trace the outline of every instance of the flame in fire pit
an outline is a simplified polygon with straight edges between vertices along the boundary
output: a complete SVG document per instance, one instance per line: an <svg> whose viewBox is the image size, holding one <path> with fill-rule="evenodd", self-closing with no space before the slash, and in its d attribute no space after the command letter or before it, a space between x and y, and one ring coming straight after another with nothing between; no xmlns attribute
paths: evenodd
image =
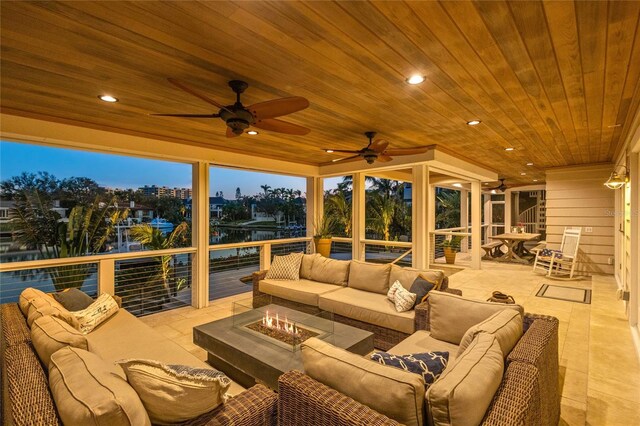
<svg viewBox="0 0 640 426"><path fill-rule="evenodd" d="M299 334L298 328L296 327L294 323L288 321L287 317L285 316L284 320L280 320L278 312L274 316L269 314L268 309L262 319L262 325L268 328L281 331L295 336Z"/></svg>

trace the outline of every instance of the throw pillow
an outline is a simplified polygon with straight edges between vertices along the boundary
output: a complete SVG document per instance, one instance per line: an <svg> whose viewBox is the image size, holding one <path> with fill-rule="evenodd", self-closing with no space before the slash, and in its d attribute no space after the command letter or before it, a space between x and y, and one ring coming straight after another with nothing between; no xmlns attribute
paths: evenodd
<svg viewBox="0 0 640 426"><path fill-rule="evenodd" d="M38 289L31 287L24 289L20 294L19 299L19 305L20 309L25 317L29 316L28 315L29 305L30 301L36 298L45 297L50 297L47 294Z"/></svg>
<svg viewBox="0 0 640 426"><path fill-rule="evenodd" d="M415 280L411 286L409 290L412 293L416 294L416 299L414 307L420 303L424 301L427 295L431 290L435 288L436 284L430 282L421 276L418 276Z"/></svg>
<svg viewBox="0 0 640 426"><path fill-rule="evenodd" d="M555 258L558 259L562 259L563 255L561 251L557 250L547 249L549 248L545 248L540 251L540 256L543 257L552 257L554 253L555 254Z"/></svg>
<svg viewBox="0 0 640 426"><path fill-rule="evenodd" d="M398 289L403 287L400 281L396 280L389 289L387 293L387 299L393 302L395 302L395 294Z"/></svg>
<svg viewBox="0 0 640 426"><path fill-rule="evenodd" d="M397 312L405 312L410 310L414 307L416 300L416 294L410 292L403 287L397 289L394 295L394 300L395 308Z"/></svg>
<svg viewBox="0 0 640 426"><path fill-rule="evenodd" d="M381 364L398 368L421 375L425 381L425 390L438 379L447 366L449 356L449 352L431 352L403 355L395 355L384 352L380 352L376 351L371 355L371 359Z"/></svg>
<svg viewBox="0 0 640 426"><path fill-rule="evenodd" d="M78 322L72 313L67 310L50 296L43 297L40 297L33 299L29 302L29 306L27 318L27 323L30 328L34 321L38 318L49 315L59 318L66 322L73 327L77 329L78 327Z"/></svg>
<svg viewBox="0 0 640 426"><path fill-rule="evenodd" d="M265 277L266 279L283 280L300 280L300 270L303 254L302 252L299 253L293 253L283 256L274 256L272 264Z"/></svg>
<svg viewBox="0 0 640 426"><path fill-rule="evenodd" d="M33 323L31 329L31 335L32 343L40 359L47 369L49 365L51 356L60 349L69 346L78 348L88 350L87 340L83 334L59 318L47 315L36 319Z"/></svg>
<svg viewBox="0 0 640 426"><path fill-rule="evenodd" d="M142 426L151 425L149 418L141 401L135 390L117 372L117 366L109 363L92 353L77 348L67 347L56 351L51 357L49 369L49 386L58 412L64 425L109 425Z"/></svg>
<svg viewBox="0 0 640 426"><path fill-rule="evenodd" d="M78 322L78 329L85 334L90 333L93 329L116 313L119 308L117 303L111 295L104 293L97 298L90 306L83 310L72 312Z"/></svg>
<svg viewBox="0 0 640 426"><path fill-rule="evenodd" d="M91 305L95 301L91 297L84 292L76 288L72 288L53 294L54 299L57 301L69 311L77 311L82 310L86 308Z"/></svg>
<svg viewBox="0 0 640 426"><path fill-rule="evenodd" d="M227 392L231 383L230 379L223 373L213 369L196 368L180 365L168 365L152 360L133 359L117 361L123 369L131 386L136 390L153 423L159 423L163 424L181 422L194 418L214 409L225 401Z"/></svg>

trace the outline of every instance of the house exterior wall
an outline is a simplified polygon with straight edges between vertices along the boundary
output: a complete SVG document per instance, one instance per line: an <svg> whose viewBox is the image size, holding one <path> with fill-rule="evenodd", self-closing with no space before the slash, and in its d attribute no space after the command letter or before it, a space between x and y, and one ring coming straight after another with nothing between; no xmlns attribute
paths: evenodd
<svg viewBox="0 0 640 426"><path fill-rule="evenodd" d="M560 248L564 227L582 227L582 234L580 242L578 271L582 273L595 274L614 274L615 232L615 192L602 185L608 178L612 169L612 165L591 165L583 166L549 169L546 174L547 203L546 207L547 243L550 248Z"/></svg>

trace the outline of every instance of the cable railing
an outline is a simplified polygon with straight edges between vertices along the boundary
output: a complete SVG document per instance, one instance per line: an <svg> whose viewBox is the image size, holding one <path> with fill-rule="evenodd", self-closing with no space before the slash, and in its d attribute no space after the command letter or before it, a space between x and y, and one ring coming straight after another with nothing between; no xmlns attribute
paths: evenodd
<svg viewBox="0 0 640 426"><path fill-rule="evenodd" d="M413 244L409 242L373 240L366 239L361 241L364 252L364 260L368 262L388 264L389 263L397 264L399 266L412 267L412 250Z"/></svg>
<svg viewBox="0 0 640 426"><path fill-rule="evenodd" d="M353 242L352 238L346 237L332 237L332 241L331 248L330 257L334 259L341 260L352 260L352 254Z"/></svg>

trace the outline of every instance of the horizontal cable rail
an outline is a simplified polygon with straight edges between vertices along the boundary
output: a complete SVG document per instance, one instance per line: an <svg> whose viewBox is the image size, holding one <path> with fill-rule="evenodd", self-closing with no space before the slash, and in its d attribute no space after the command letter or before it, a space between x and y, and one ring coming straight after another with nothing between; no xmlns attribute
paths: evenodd
<svg viewBox="0 0 640 426"><path fill-rule="evenodd" d="M352 238L339 238L333 237L332 240L330 256L332 258L340 260L352 260Z"/></svg>
<svg viewBox="0 0 640 426"><path fill-rule="evenodd" d="M283 243L272 243L271 252L271 258L273 261L273 257L277 255L286 255L290 253L298 252L309 253L311 250L312 245L311 241L307 240L306 241L302 241Z"/></svg>
<svg viewBox="0 0 640 426"><path fill-rule="evenodd" d="M296 237L298 238L276 239L268 240L237 243L219 244L209 246L209 250L218 250L233 249L237 248L246 247L260 246L268 244L273 245L283 244L302 241L311 241L312 237Z"/></svg>
<svg viewBox="0 0 640 426"><path fill-rule="evenodd" d="M392 241L378 240L364 239L360 242L366 245L390 246L397 247L403 247L410 248L414 245L410 242Z"/></svg>
<svg viewBox="0 0 640 426"><path fill-rule="evenodd" d="M238 247L228 248L217 250L210 250L209 255L209 300L214 300L246 292L251 291L251 274L260 270L261 252L263 246L255 244L251 246L243 245Z"/></svg>
<svg viewBox="0 0 640 426"><path fill-rule="evenodd" d="M389 263L393 263L399 266L412 266L411 254L406 251L411 251L412 245L411 243L398 242L387 241L363 240L365 249L365 261L375 263L381 263L385 264Z"/></svg>

